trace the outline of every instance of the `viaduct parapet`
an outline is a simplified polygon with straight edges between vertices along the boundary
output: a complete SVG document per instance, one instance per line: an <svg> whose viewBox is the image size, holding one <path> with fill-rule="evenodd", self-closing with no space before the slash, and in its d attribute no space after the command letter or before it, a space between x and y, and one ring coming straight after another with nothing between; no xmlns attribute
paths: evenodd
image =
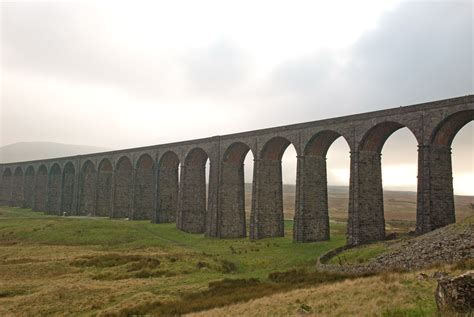
<svg viewBox="0 0 474 317"><path fill-rule="evenodd" d="M188 141L108 152L0 165L1 191L0 203L58 215L86 215L136 219L149 219L156 223L175 222L180 230L221 238L237 238L247 236L244 202L244 159L249 150L254 155L254 165L249 237L255 239L284 235L281 158L286 148L292 143L297 153L297 179L293 239L298 242L309 242L329 239L326 154L332 143L340 137L346 140L350 150L350 179L347 236L347 243L353 245L384 239L385 229L381 167L381 151L385 141L396 130L405 127L412 132L418 143L418 171L416 231L423 233L455 222L451 156L451 144L457 132L466 124L474 119L474 95L461 97L355 115ZM209 158L210 164L208 193L206 195L206 162Z"/></svg>

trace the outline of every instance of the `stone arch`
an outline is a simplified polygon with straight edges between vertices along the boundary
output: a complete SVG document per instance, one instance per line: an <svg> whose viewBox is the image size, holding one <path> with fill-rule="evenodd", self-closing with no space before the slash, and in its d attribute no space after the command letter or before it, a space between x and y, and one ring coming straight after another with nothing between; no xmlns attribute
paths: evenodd
<svg viewBox="0 0 474 317"><path fill-rule="evenodd" d="M6 168L3 173L2 176L2 203L9 204L11 204L12 198L12 184L13 176L11 171L10 168Z"/></svg>
<svg viewBox="0 0 474 317"><path fill-rule="evenodd" d="M292 142L283 137L277 136L267 141L264 145L260 153L259 160L255 163L254 178L254 192L255 196L251 212L250 235L251 239L258 239L268 237L284 236L283 190L282 177L282 158L285 151Z"/></svg>
<svg viewBox="0 0 474 317"><path fill-rule="evenodd" d="M292 144L289 140L283 137L274 137L265 143L260 153L260 159L264 160L277 161L281 161L281 159L285 151L290 144Z"/></svg>
<svg viewBox="0 0 474 317"><path fill-rule="evenodd" d="M205 233L207 212L206 201L206 163L209 158L208 154L202 149L198 147L189 151L185 158L184 165L182 165L180 188L180 203L178 210L177 224L178 228L186 232L195 233Z"/></svg>
<svg viewBox="0 0 474 317"><path fill-rule="evenodd" d="M135 178L133 211L132 218L135 220L152 219L155 207L155 180L154 161L151 156L147 154L143 154L138 160L136 166Z"/></svg>
<svg viewBox="0 0 474 317"><path fill-rule="evenodd" d="M359 145L359 151L369 152L376 153L380 154L382 150L383 146L388 138L396 131L403 128L407 128L413 135L417 139L416 135L409 127L397 122L391 121L386 121L377 124L369 129L363 136Z"/></svg>
<svg viewBox="0 0 474 317"><path fill-rule="evenodd" d="M382 164L381 155L383 146L389 137L396 131L403 128L407 128L415 138L417 142L419 141L416 134L407 126L398 122L390 121L384 121L372 126L363 136L359 144L357 153L351 153L351 186L350 194L353 198L356 193L358 198L356 201L350 198L348 234L349 239L348 244L356 244L385 239L385 224L382 173ZM357 231L357 234L352 234Z"/></svg>
<svg viewBox="0 0 474 317"><path fill-rule="evenodd" d="M61 197L61 211L69 215L72 215L74 211L73 207L74 201L74 189L75 185L76 173L74 165L72 162L67 162L63 170Z"/></svg>
<svg viewBox="0 0 474 317"><path fill-rule="evenodd" d="M23 194L24 190L23 177L23 169L19 166L14 170L12 189L12 205L17 207L21 207L23 204Z"/></svg>
<svg viewBox="0 0 474 317"><path fill-rule="evenodd" d="M304 155L313 157L316 156L326 157L328 151L331 146L337 139L341 137L345 140L350 148L350 144L347 139L343 135L338 132L331 130L325 130L317 133L309 140L304 149Z"/></svg>
<svg viewBox="0 0 474 317"><path fill-rule="evenodd" d="M81 169L80 176L79 193L79 204L78 215L95 215L95 205L97 182L97 174L95 166L89 159L83 165Z"/></svg>
<svg viewBox="0 0 474 317"><path fill-rule="evenodd" d="M59 215L60 211L61 203L61 191L62 175L60 165L56 163L51 167L49 174L48 183L48 194L47 213Z"/></svg>
<svg viewBox="0 0 474 317"><path fill-rule="evenodd" d="M38 169L36 176L35 187L34 202L34 206L33 210L36 211L43 211L43 212L47 210L48 185L48 173L46 165L41 165Z"/></svg>
<svg viewBox="0 0 474 317"><path fill-rule="evenodd" d="M114 198L113 217L118 218L123 218L130 217L131 213L132 191L133 166L131 160L127 156L123 156L118 160L114 174Z"/></svg>
<svg viewBox="0 0 474 317"><path fill-rule="evenodd" d="M474 110L466 110L457 112L449 116L442 121L438 125L434 130L430 138L430 144L436 146L443 146L450 147L457 133L468 123L474 120Z"/></svg>
<svg viewBox="0 0 474 317"><path fill-rule="evenodd" d="M161 158L158 165L158 183L157 210L154 222L159 223L174 222L176 221L176 217L178 205L179 179L179 170L178 170L180 162L177 154L172 151L166 151Z"/></svg>
<svg viewBox="0 0 474 317"><path fill-rule="evenodd" d="M418 225L416 230L424 232L435 229L456 222L453 181L452 159L451 146L454 139L457 134L465 125L474 120L474 110L463 110L450 115L440 122L433 130L430 137L429 144L423 147L423 159L424 169L420 172L430 171L425 174L424 179L419 178L419 192L418 203L424 207L420 208L420 212L429 211L429 217L430 221L429 225ZM429 198L422 197L420 188L428 189L430 194ZM430 185L420 184L420 180L423 180ZM420 215L420 223L422 219Z"/></svg>
<svg viewBox="0 0 474 317"><path fill-rule="evenodd" d="M105 158L99 164L97 180L97 200L96 211L95 216L106 217L111 216L112 188L112 178L113 168L111 163L109 159Z"/></svg>
<svg viewBox="0 0 474 317"><path fill-rule="evenodd" d="M220 194L218 214L218 236L225 238L237 238L246 236L245 197L244 162L246 156L251 149L248 145L242 142L234 142L225 151L221 164L220 185Z"/></svg>
<svg viewBox="0 0 474 317"><path fill-rule="evenodd" d="M338 132L331 130L326 130L315 133L305 146L303 156L298 158L297 173L297 185L298 191L294 223L293 237L295 241L302 242L321 241L330 239L328 195L327 178L327 169L326 156L328 151L331 146L338 138L342 137L350 147L347 139Z"/></svg>
<svg viewBox="0 0 474 317"><path fill-rule="evenodd" d="M32 209L33 208L34 198L34 191L35 175L35 171L33 166L28 166L25 173L24 182L24 207Z"/></svg>

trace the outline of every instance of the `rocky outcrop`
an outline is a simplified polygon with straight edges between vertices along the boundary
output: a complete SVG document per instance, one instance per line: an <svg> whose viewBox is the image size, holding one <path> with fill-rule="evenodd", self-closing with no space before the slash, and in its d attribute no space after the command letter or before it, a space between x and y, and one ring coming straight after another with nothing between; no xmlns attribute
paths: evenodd
<svg viewBox="0 0 474 317"><path fill-rule="evenodd" d="M471 271L456 277L443 277L438 280L438 285L435 294L436 303L440 314L443 315L474 316L474 271Z"/></svg>
<svg viewBox="0 0 474 317"><path fill-rule="evenodd" d="M318 260L318 270L354 273L377 272L394 269L408 271L417 269L440 263L451 263L466 259L474 258L474 223L470 222L465 223L451 225L414 238L407 238L397 241L386 242L387 252L375 257L368 262L354 265L333 265L323 264L327 259L346 249L335 250L324 255Z"/></svg>

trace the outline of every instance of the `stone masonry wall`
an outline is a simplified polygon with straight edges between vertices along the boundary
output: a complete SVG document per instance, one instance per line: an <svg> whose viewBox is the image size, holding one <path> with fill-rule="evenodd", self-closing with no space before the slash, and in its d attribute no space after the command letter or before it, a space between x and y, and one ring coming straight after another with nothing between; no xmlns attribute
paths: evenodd
<svg viewBox="0 0 474 317"><path fill-rule="evenodd" d="M79 187L80 193L79 202L78 215L95 215L95 208L97 176L96 172L92 166L88 165L84 170L81 175L80 188Z"/></svg>
<svg viewBox="0 0 474 317"><path fill-rule="evenodd" d="M193 233L204 233L205 229L206 205L206 191L205 164L198 165L182 165L181 180L180 184L181 188L180 199L180 203L178 211L178 228L186 232Z"/></svg>
<svg viewBox="0 0 474 317"><path fill-rule="evenodd" d="M24 172L20 171L19 172L15 172L15 174L13 177L12 201L12 205L17 207L21 207L23 204L24 191L23 186L23 173Z"/></svg>
<svg viewBox="0 0 474 317"><path fill-rule="evenodd" d="M219 237L224 238L237 238L246 236L245 202L244 173L243 164L232 162L223 162L221 166L220 205L218 219Z"/></svg>
<svg viewBox="0 0 474 317"><path fill-rule="evenodd" d="M98 174L97 191L97 199L96 216L107 217L111 216L112 198L111 193L112 195L112 169L108 170L100 170Z"/></svg>
<svg viewBox="0 0 474 317"><path fill-rule="evenodd" d="M294 224L294 240L300 242L304 242L328 240L330 235L329 230L329 219L328 208L327 185L326 158L321 156L307 156L298 158L297 186L299 190L298 195L298 203L296 209Z"/></svg>
<svg viewBox="0 0 474 317"><path fill-rule="evenodd" d="M132 218L135 220L152 219L154 214L155 206L155 189L154 172L153 161L145 162L137 168L135 176L134 198L134 202Z"/></svg>
<svg viewBox="0 0 474 317"><path fill-rule="evenodd" d="M131 164L128 160L119 165L115 172L114 179L115 190L114 197L113 217L118 218L126 218L131 216L132 188L132 179L133 173Z"/></svg>
<svg viewBox="0 0 474 317"><path fill-rule="evenodd" d="M62 187L61 212L66 212L67 215L73 215L73 205L74 195L75 173L74 169L64 170L63 176Z"/></svg>
<svg viewBox="0 0 474 317"><path fill-rule="evenodd" d="M52 172L49 178L48 188L48 192L47 213L51 214L60 215L61 199L61 185L62 181L61 172L58 168L58 170Z"/></svg>
<svg viewBox="0 0 474 317"><path fill-rule="evenodd" d="M282 185L281 160L259 160L258 163L256 178L256 197L257 203L254 210L252 210L251 221L251 230L250 235L251 239L259 239L267 237L284 237L283 199L282 194Z"/></svg>
<svg viewBox="0 0 474 317"><path fill-rule="evenodd" d="M28 208L32 209L33 208L34 196L34 183L35 179L34 170L33 168L28 168L25 173L24 182L24 197L23 208Z"/></svg>
<svg viewBox="0 0 474 317"><path fill-rule="evenodd" d="M155 187L154 174L153 169L145 168L138 168L136 173L135 180L135 199L133 217L134 220L152 219L155 208Z"/></svg>
<svg viewBox="0 0 474 317"><path fill-rule="evenodd" d="M361 151L358 154L358 161L353 160L354 156L351 156L351 164L358 164L358 172L355 176L358 189L357 193L358 199L354 206L354 210L349 211L349 217L353 216L357 217L357 231L353 233L353 239L357 244L385 239L385 224L384 217L383 192L381 170L381 156L379 152Z"/></svg>
<svg viewBox="0 0 474 317"><path fill-rule="evenodd" d="M431 230L456 222L455 221L454 199L453 192L453 182L451 160L451 149L446 146L439 146L433 145L430 150L430 158L429 162L430 166L431 192L431 197L432 203L430 208L432 217L431 222Z"/></svg>
<svg viewBox="0 0 474 317"><path fill-rule="evenodd" d="M6 204L10 204L11 203L12 185L13 177L11 173L7 175L5 171L3 177L2 175L1 192L1 199L2 203Z"/></svg>
<svg viewBox="0 0 474 317"><path fill-rule="evenodd" d="M155 220L156 223L162 223L175 222L178 205L178 193L179 189L178 174L178 166L172 166L170 167L161 167L159 172L158 187L158 203L156 215Z"/></svg>
<svg viewBox="0 0 474 317"><path fill-rule="evenodd" d="M36 176L34 202L34 206L33 210L36 211L46 211L47 207L48 185L48 175L46 169L44 169L40 168Z"/></svg>

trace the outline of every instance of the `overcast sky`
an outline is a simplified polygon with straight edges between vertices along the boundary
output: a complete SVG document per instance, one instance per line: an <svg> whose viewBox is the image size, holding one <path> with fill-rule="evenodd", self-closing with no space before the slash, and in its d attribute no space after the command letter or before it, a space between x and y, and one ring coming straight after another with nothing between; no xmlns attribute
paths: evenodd
<svg viewBox="0 0 474 317"><path fill-rule="evenodd" d="M83 1L1 1L1 114L0 146L23 141L44 141L101 146L115 149L163 143L339 116L464 95L473 93L473 5L470 1L211 1L102 1L98 3ZM383 149L384 184L386 188L416 188L416 142L406 129L393 134ZM453 147L454 183L456 193L474 194L474 157L473 150L474 124L470 123L456 137ZM329 180L331 184L348 184L349 147L338 139L328 154ZM285 181L294 182L294 152L290 149L285 153L284 168Z"/></svg>

